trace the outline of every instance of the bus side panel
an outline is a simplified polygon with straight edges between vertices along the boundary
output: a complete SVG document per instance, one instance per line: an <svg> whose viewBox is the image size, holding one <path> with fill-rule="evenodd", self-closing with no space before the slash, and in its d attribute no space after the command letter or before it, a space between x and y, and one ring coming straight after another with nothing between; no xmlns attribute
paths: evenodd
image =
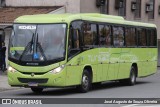
<svg viewBox="0 0 160 107"><path fill-rule="evenodd" d="M98 66L99 66L97 71L101 70L102 73L100 74L102 74L98 81L106 81L108 78L109 62L110 54L109 50L110 52L110 48L105 48L101 47L99 50L99 59ZM114 69L114 67L112 67L110 68ZM112 71L114 71L113 69Z"/></svg>
<svg viewBox="0 0 160 107"><path fill-rule="evenodd" d="M117 79L122 79L129 78L130 71L132 59L134 56L135 55L131 55L130 50L132 49L128 48L122 48L121 52L121 56L119 61L120 65L119 64L119 69L117 77Z"/></svg>
<svg viewBox="0 0 160 107"><path fill-rule="evenodd" d="M91 65L93 75L92 73L92 83L98 82L97 79L98 76L99 78L102 76L99 76L98 75L99 72L99 75L103 75L102 74L101 70L100 72L97 65Z"/></svg>
<svg viewBox="0 0 160 107"><path fill-rule="evenodd" d="M98 49L93 49L85 51L74 57L67 63L67 76L66 80L67 86L72 85L79 85L81 82L83 71L85 67L90 67L92 70L93 78L93 82L97 82L97 79L101 77L102 76L101 71L97 71L98 55Z"/></svg>
<svg viewBox="0 0 160 107"><path fill-rule="evenodd" d="M108 76L107 80L113 80L117 79L117 76L119 68L119 62L121 50L121 48L110 48L109 51L110 55L109 60L108 75L107 78Z"/></svg>
<svg viewBox="0 0 160 107"><path fill-rule="evenodd" d="M133 48L131 53L135 54L137 57L137 59L135 61L137 62L138 68L138 77L143 77L148 76L155 73L157 70L156 71L157 65L157 49L153 48L137 48L137 49L135 48L134 50Z"/></svg>
<svg viewBox="0 0 160 107"><path fill-rule="evenodd" d="M125 48L123 49L122 49L120 62L119 71L117 79L120 79L129 78L130 69L133 63L137 63L138 71L138 77L141 77L148 76L155 73L157 70L157 49L155 48L130 48L130 53L126 51L129 50L129 49Z"/></svg>
<svg viewBox="0 0 160 107"><path fill-rule="evenodd" d="M72 66L67 65L67 69L66 82L66 86L76 85L80 84L81 80L81 78L82 68L81 70L82 67L78 65L70 65Z"/></svg>
<svg viewBox="0 0 160 107"><path fill-rule="evenodd" d="M149 53L150 59L150 66L149 64L150 68L150 71L147 73L152 74L153 74L157 72L157 68L158 54L158 49L156 48L152 48L151 51L150 55Z"/></svg>
<svg viewBox="0 0 160 107"><path fill-rule="evenodd" d="M146 55L147 53L146 58L147 58L145 62L144 60L143 67L144 65L143 73L144 71L144 75L141 76L146 76L156 73L157 69L157 49L153 48L149 48L147 49L146 50Z"/></svg>
<svg viewBox="0 0 160 107"><path fill-rule="evenodd" d="M129 77L131 65L134 63L136 63L138 68L138 77L141 77L150 75L156 72L156 68L157 64L156 65L157 57L157 51L156 49L146 48L135 48L127 49L123 48L121 52L121 48L98 48L96 49L87 50L72 58L67 64L67 70L66 85L77 85L81 83L81 79L84 68L87 66L91 67L93 75L93 81L91 82L98 82L110 80L124 79Z"/></svg>
<svg viewBox="0 0 160 107"><path fill-rule="evenodd" d="M147 58L148 60L147 53L147 48L133 48L131 53L132 53L136 56L135 61L136 63L137 61L138 71L138 76L145 76L146 74L146 67L148 71L149 67L145 65L147 65Z"/></svg>

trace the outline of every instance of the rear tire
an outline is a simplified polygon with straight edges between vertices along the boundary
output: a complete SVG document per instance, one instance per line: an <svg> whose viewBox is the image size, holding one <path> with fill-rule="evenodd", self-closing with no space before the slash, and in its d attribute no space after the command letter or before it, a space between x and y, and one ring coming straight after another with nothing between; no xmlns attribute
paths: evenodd
<svg viewBox="0 0 160 107"><path fill-rule="evenodd" d="M134 67L132 66L130 71L130 75L128 79L119 80L120 83L126 85L132 86L136 84L136 71Z"/></svg>
<svg viewBox="0 0 160 107"><path fill-rule="evenodd" d="M132 65L130 73L130 78L128 79L127 80L128 85L132 86L136 84L136 71L134 67Z"/></svg>
<svg viewBox="0 0 160 107"><path fill-rule="evenodd" d="M39 94L43 92L43 88L33 87L31 87L31 89L34 93L38 93Z"/></svg>
<svg viewBox="0 0 160 107"><path fill-rule="evenodd" d="M81 85L76 88L78 88L80 92L85 93L89 91L91 87L91 76L88 70L84 70L83 75L82 73Z"/></svg>

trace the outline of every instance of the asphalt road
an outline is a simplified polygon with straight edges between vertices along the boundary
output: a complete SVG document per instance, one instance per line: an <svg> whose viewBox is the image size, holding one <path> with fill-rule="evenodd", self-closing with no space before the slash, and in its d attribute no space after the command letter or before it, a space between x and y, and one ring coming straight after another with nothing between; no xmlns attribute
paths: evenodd
<svg viewBox="0 0 160 107"><path fill-rule="evenodd" d="M91 90L90 92L86 93L79 93L74 89L76 88L57 89L45 89L43 93L41 94L35 94L29 89L9 90L11 91L0 92L0 98L160 98L160 68L156 74L149 77L143 78L138 78L137 80L137 84L134 86L125 86L117 82L108 82L98 87ZM146 106L140 105L129 105L131 104L125 105L119 105L121 104L113 105L99 105L93 104L95 105L84 105L82 106L85 107L95 107L99 106L104 107L160 107L160 105L144 105ZM48 105L46 106L58 107L56 106L65 107L73 107L77 106L81 107L82 105ZM2 107L6 107L6 105L0 105ZM46 105L40 105L43 107ZM14 107L13 104L12 107ZM18 105L14 106L17 107L17 106ZM9 107L12 105L8 106ZM24 105L23 107L25 107Z"/></svg>

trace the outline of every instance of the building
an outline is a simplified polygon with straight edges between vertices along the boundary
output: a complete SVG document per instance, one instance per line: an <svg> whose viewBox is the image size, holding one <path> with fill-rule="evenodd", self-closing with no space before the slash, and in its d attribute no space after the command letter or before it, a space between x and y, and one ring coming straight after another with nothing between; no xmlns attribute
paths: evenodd
<svg viewBox="0 0 160 107"><path fill-rule="evenodd" d="M158 44L160 45L160 4L160 0L0 0L0 6L5 7L3 6L12 7L43 7L48 8L46 7L60 6L59 8L55 8L58 10L53 10L55 11L50 13L66 13L64 12L71 13L101 13L105 14L123 16L126 20L144 22L149 23L153 23L157 25L158 35ZM158 64L160 67L160 46L159 47L159 59ZM33 12L36 14L39 12ZM2 20L0 18L0 24ZM1 7L0 10L1 12Z"/></svg>

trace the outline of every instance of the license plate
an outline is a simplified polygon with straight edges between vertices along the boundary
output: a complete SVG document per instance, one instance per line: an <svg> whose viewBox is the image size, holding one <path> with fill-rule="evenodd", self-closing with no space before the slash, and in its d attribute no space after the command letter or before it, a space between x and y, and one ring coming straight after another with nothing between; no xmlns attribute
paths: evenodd
<svg viewBox="0 0 160 107"><path fill-rule="evenodd" d="M31 87L35 86L34 87L38 86L38 83L34 83L30 82L29 84L28 82L28 86L33 86Z"/></svg>

